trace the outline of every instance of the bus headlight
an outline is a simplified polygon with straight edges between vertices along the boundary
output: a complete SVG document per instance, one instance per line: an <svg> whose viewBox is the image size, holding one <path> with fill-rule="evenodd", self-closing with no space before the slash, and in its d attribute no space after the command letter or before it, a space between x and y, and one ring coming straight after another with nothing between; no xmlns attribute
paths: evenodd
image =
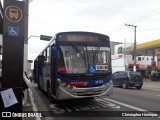
<svg viewBox="0 0 160 120"><path fill-rule="evenodd" d="M68 87L70 90L73 89L73 86L69 85L68 86Z"/></svg>
<svg viewBox="0 0 160 120"><path fill-rule="evenodd" d="M58 77L57 81L58 85L60 85L65 88L69 89L73 89L73 86L68 84L64 82L60 79Z"/></svg>
<svg viewBox="0 0 160 120"><path fill-rule="evenodd" d="M113 85L112 80L109 81L109 86Z"/></svg>
<svg viewBox="0 0 160 120"><path fill-rule="evenodd" d="M112 86L113 84L111 79L109 82L105 84L106 88L108 86Z"/></svg>
<svg viewBox="0 0 160 120"><path fill-rule="evenodd" d="M59 85L63 83L62 82L58 77L57 81Z"/></svg>
<svg viewBox="0 0 160 120"><path fill-rule="evenodd" d="M62 85L63 87L67 87L67 83L66 85L63 81L62 83L62 80L58 78L57 81L58 85Z"/></svg>

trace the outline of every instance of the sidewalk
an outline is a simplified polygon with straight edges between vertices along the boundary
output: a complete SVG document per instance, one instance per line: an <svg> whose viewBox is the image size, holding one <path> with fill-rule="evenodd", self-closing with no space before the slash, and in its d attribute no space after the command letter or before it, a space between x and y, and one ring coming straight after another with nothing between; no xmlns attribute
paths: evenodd
<svg viewBox="0 0 160 120"><path fill-rule="evenodd" d="M32 82L28 79L26 79L26 82L29 88L28 88L27 92L26 96L27 94L27 104L23 106L22 112L23 110L24 114L26 110L26 113L34 113L38 114L37 113L39 114L38 117L26 117L21 120L55 120L51 117L47 117L45 113L46 112L42 113L38 111L44 111L46 110L45 105L35 92L34 89L34 87L37 87L37 83L36 85L32 80ZM43 117L39 117L39 115L41 116Z"/></svg>
<svg viewBox="0 0 160 120"><path fill-rule="evenodd" d="M27 112L34 113L33 108L30 97L28 90L27 93L27 102L26 100L27 104L25 105L23 105L22 110L25 114L25 110ZM25 117L21 120L38 120L34 117Z"/></svg>
<svg viewBox="0 0 160 120"><path fill-rule="evenodd" d="M23 110L24 114L26 110L26 113L35 113L33 112L38 113L38 111L35 105L35 96L31 89L32 85L33 84L35 83L30 82L30 80L26 78L25 77L25 81L29 88L24 92L25 100L25 102L23 103L25 103L22 108L22 112ZM41 118L39 117L23 117L22 120L41 120Z"/></svg>
<svg viewBox="0 0 160 120"><path fill-rule="evenodd" d="M143 88L149 88L153 90L153 89L156 90L160 90L160 80L156 81L152 81L149 79L144 79L143 82L143 87L141 88L145 87Z"/></svg>

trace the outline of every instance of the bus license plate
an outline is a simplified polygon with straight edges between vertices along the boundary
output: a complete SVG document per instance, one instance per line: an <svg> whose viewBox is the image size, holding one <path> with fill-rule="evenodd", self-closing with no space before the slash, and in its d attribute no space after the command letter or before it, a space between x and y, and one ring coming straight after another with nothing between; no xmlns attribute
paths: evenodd
<svg viewBox="0 0 160 120"><path fill-rule="evenodd" d="M94 91L87 91L86 94L94 94Z"/></svg>

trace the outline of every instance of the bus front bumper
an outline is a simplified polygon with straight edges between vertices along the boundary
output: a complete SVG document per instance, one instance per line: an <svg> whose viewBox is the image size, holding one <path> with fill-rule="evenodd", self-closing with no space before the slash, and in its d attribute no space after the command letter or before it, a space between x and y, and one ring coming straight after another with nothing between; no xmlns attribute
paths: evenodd
<svg viewBox="0 0 160 120"><path fill-rule="evenodd" d="M105 95L108 96L113 94L113 85L111 81L110 82L105 84L101 86L95 87L84 88L70 87L69 85L69 87L61 85L59 85L59 87L57 89L57 94L56 99L60 100L67 99L81 98L92 97L96 97Z"/></svg>

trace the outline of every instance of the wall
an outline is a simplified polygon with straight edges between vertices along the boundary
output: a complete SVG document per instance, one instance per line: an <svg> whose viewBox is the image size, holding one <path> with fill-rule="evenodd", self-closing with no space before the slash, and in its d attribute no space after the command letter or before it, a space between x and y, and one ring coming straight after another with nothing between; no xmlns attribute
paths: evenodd
<svg viewBox="0 0 160 120"><path fill-rule="evenodd" d="M116 72L117 71L125 71L125 66L124 55L118 54L120 55L112 55L112 73Z"/></svg>
<svg viewBox="0 0 160 120"><path fill-rule="evenodd" d="M112 69L113 73L117 71L121 71L120 70L124 71L126 66L126 68L127 68L129 64L134 64L134 61L132 59L132 55L128 55L120 54L121 50L120 48L124 48L124 44L118 44L120 45L116 45L114 51L115 49L115 55L112 55ZM139 63L139 68L145 68L143 69L147 68L147 65L151 65L151 62L153 58L152 56L137 56L136 59L138 65ZM132 44L126 44L125 46L127 47L131 45ZM157 63L157 56L155 56L155 60ZM137 58L140 57L140 60Z"/></svg>

